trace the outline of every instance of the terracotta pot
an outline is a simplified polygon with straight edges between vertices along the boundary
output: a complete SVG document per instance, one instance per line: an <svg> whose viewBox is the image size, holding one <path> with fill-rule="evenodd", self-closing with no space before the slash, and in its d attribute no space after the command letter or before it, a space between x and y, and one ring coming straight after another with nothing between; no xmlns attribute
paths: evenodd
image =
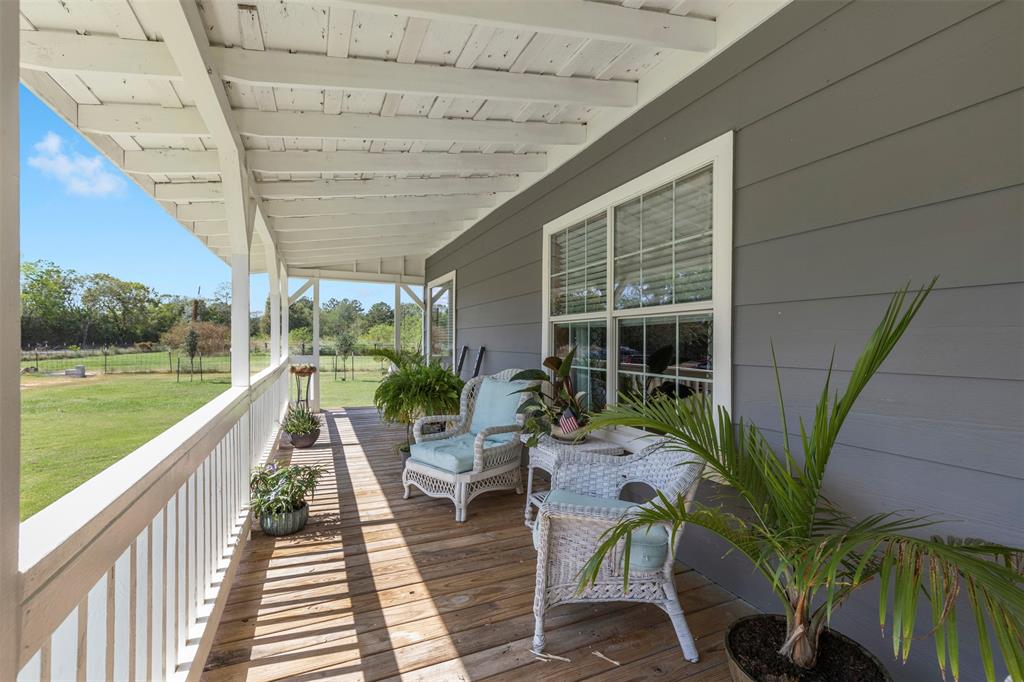
<svg viewBox="0 0 1024 682"><path fill-rule="evenodd" d="M741 663L731 641L734 630L753 621L762 621L767 625L772 622L780 622L785 626L785 617L777 614L757 614L738 619L731 624L725 636L725 648L730 676L733 682L767 682L744 668ZM855 650L857 656L861 658L861 666L872 666L877 669L879 678L888 682L892 682L892 678L878 659L860 644L835 630L826 628L821 635L822 645L826 638L832 638ZM819 677L813 676L813 672L807 672L800 678L804 682L813 682L819 679L823 682L834 678L824 676Z"/></svg>
<svg viewBox="0 0 1024 682"><path fill-rule="evenodd" d="M294 448L301 449L311 447L318 440L320 433L320 428L318 428L314 431L306 434L287 434L291 443Z"/></svg>
<svg viewBox="0 0 1024 682"><path fill-rule="evenodd" d="M267 514L259 516L260 525L265 534L275 536L281 536L296 533L304 528L308 520L309 509L308 504L304 504L301 508L284 514L272 515Z"/></svg>

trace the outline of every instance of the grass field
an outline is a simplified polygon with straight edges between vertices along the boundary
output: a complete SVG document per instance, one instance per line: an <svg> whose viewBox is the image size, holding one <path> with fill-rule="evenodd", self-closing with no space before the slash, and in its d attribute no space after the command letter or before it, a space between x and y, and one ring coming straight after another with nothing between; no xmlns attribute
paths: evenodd
<svg viewBox="0 0 1024 682"><path fill-rule="evenodd" d="M204 382L176 382L174 375L154 374L109 374L79 379L26 375L22 377L22 433L21 518L27 518L157 435L228 388L231 379L225 374L207 376ZM322 404L324 408L372 405L372 396L381 375L379 369L362 369L358 362L354 380L335 381L331 372L325 372L321 381Z"/></svg>
<svg viewBox="0 0 1024 682"><path fill-rule="evenodd" d="M39 374L62 371L80 364L85 365L87 373L98 374L106 372L117 373L176 372L179 354L165 351L101 355L92 355L77 358L69 357L48 357L44 356L23 358L20 365L24 368L29 367L38 368ZM203 358L203 371L214 373L228 373L230 369L230 358L226 355ZM269 366L270 358L268 353L250 353L251 370L254 374ZM188 357L182 357L181 364L183 372L188 366ZM197 358L196 365L196 373L200 369Z"/></svg>

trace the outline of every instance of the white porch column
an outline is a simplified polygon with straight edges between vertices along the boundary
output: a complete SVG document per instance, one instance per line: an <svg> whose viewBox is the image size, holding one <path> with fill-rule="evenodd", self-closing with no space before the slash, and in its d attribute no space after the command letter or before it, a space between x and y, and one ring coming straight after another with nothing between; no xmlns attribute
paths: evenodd
<svg viewBox="0 0 1024 682"><path fill-rule="evenodd" d="M312 378L313 383L312 390L311 409L315 412L320 411L320 389L321 383L320 360L320 347L321 343L320 334L320 278L316 276L313 280L312 345L313 364L317 369Z"/></svg>
<svg viewBox="0 0 1024 682"><path fill-rule="evenodd" d="M281 357L281 296L279 280L280 273L276 263L276 254L271 255L271 248L268 248L267 260L269 264L267 268L269 280L270 332L269 348L271 357L271 365L276 365Z"/></svg>
<svg viewBox="0 0 1024 682"><path fill-rule="evenodd" d="M395 283L394 288L394 314L393 318L394 330L394 343L396 353L401 351L401 287L399 283Z"/></svg>
<svg viewBox="0 0 1024 682"><path fill-rule="evenodd" d="M248 387L250 375L249 350L250 337L249 332L250 315L249 258L248 253L232 253L230 258L232 294L231 311L231 364L232 386Z"/></svg>
<svg viewBox="0 0 1024 682"><path fill-rule="evenodd" d="M279 279L281 303L281 323L280 327L281 339L281 359L289 357L289 293L288 276L286 264L282 261L279 265Z"/></svg>
<svg viewBox="0 0 1024 682"><path fill-rule="evenodd" d="M19 4L15 2L0 2L0 317L7 322L0 327L0 604L4 605L0 612L0 680L16 679L19 644L21 600L20 577L18 570L20 485L20 324L19 167Z"/></svg>

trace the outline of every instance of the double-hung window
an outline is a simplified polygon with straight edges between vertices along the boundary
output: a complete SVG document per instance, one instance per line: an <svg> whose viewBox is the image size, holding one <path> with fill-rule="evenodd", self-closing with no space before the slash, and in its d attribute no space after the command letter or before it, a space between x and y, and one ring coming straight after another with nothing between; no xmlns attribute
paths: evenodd
<svg viewBox="0 0 1024 682"><path fill-rule="evenodd" d="M597 411L623 393L645 400L657 394L684 397L697 393L709 395L715 404L729 406L731 394L730 380L732 208L732 133L727 133L593 200L544 226L543 353L563 356L574 346L573 377L577 390L585 392L591 409Z"/></svg>
<svg viewBox="0 0 1024 682"><path fill-rule="evenodd" d="M427 317L425 326L427 355L428 360L451 368L455 368L455 270L427 283Z"/></svg>

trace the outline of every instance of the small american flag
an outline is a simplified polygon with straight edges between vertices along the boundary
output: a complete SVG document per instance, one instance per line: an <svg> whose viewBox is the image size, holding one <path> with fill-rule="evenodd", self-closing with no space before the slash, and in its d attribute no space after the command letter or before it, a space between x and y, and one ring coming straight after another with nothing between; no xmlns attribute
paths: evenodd
<svg viewBox="0 0 1024 682"><path fill-rule="evenodd" d="M559 419L559 427L566 436L573 434L578 430L579 426L578 422L571 408L566 408Z"/></svg>

